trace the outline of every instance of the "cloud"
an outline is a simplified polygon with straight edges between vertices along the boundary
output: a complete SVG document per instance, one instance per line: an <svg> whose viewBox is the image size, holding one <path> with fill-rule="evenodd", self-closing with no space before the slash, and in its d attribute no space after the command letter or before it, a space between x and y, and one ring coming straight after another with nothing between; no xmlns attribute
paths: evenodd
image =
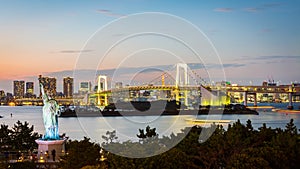
<svg viewBox="0 0 300 169"><path fill-rule="evenodd" d="M231 61L233 62L237 62L236 64L232 65L223 64L224 69L225 68L232 67L239 67L253 65L269 64L267 65L273 64L284 63L289 64L296 63L300 63L300 56L287 56L281 55L283 56L277 55L269 55L265 56L242 56Z"/></svg>
<svg viewBox="0 0 300 169"><path fill-rule="evenodd" d="M96 10L96 13L98 13L111 17L118 17L116 18L120 17L125 16L125 15L117 13L112 12L111 10L103 9L100 9Z"/></svg>
<svg viewBox="0 0 300 169"><path fill-rule="evenodd" d="M103 9L100 9L96 10L96 12L101 13L110 13L112 11L104 9Z"/></svg>
<svg viewBox="0 0 300 169"><path fill-rule="evenodd" d="M240 67L247 66L245 64L235 63L231 63L229 64L225 64L221 65L225 68L236 67Z"/></svg>
<svg viewBox="0 0 300 169"><path fill-rule="evenodd" d="M91 52L94 50L63 50L59 51L59 53L84 53Z"/></svg>
<svg viewBox="0 0 300 169"><path fill-rule="evenodd" d="M267 8L271 8L283 5L280 3L265 3L263 6Z"/></svg>
<svg viewBox="0 0 300 169"><path fill-rule="evenodd" d="M265 10L272 8L273 8L277 7L281 5L280 3L268 3L264 4L258 7L252 7L244 8L243 10L247 12L254 13Z"/></svg>
<svg viewBox="0 0 300 169"><path fill-rule="evenodd" d="M263 10L263 8L257 7L251 7L247 8L242 9L247 12L255 13Z"/></svg>
<svg viewBox="0 0 300 169"><path fill-rule="evenodd" d="M299 62L300 60L300 56L286 56L274 55L270 55L268 56L259 56L253 57L247 56L243 56L236 60L240 61L238 62L242 62L244 61L247 65L254 64L267 64L283 62Z"/></svg>
<svg viewBox="0 0 300 169"><path fill-rule="evenodd" d="M216 64L212 63L208 64L204 64L206 65L199 63L190 63L189 62L188 67L193 70L194 69L205 69L203 68L207 69L226 68L230 68L239 67L246 66L245 64L237 63L232 63Z"/></svg>
<svg viewBox="0 0 300 169"><path fill-rule="evenodd" d="M263 29L262 28L261 33L267 33L272 32L272 30L267 28Z"/></svg>
<svg viewBox="0 0 300 169"><path fill-rule="evenodd" d="M281 59L287 59L285 60L294 59L300 59L300 56L279 56L275 55L273 56L261 56L255 57L252 59L257 60L266 60Z"/></svg>
<svg viewBox="0 0 300 169"><path fill-rule="evenodd" d="M216 12L231 12L234 10L231 8L217 8L213 10Z"/></svg>

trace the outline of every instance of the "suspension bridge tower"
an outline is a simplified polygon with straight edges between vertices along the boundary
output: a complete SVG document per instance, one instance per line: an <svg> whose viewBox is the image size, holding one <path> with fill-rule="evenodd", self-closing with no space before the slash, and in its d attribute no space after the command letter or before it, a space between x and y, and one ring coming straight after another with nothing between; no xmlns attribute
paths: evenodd
<svg viewBox="0 0 300 169"><path fill-rule="evenodd" d="M187 106L189 105L188 100L188 91L185 87L189 85L188 71L188 67L187 64L183 63L177 63L176 66L176 79L175 84L176 88L175 93L176 97L176 101L180 101L181 102L183 101L185 106ZM178 90L181 88L183 90Z"/></svg>
<svg viewBox="0 0 300 169"><path fill-rule="evenodd" d="M103 75L99 75L98 78L98 87L97 91L98 95L98 100L97 102L99 106L107 106L108 104L107 90L108 88L107 80L107 76Z"/></svg>

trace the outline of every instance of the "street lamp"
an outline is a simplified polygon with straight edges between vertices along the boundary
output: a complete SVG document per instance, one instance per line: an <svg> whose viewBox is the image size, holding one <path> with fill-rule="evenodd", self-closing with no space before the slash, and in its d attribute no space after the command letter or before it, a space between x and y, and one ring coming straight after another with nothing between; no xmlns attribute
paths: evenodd
<svg viewBox="0 0 300 169"><path fill-rule="evenodd" d="M104 169L108 168L107 160L107 156L109 153L110 152L105 152L102 148L101 146L99 153L100 154L100 158L98 159L99 163L99 166L101 166L101 168L106 168Z"/></svg>
<svg viewBox="0 0 300 169"><path fill-rule="evenodd" d="M99 161L102 162L106 160L107 159L104 155L104 152L102 148L101 148L99 152L100 153L100 157Z"/></svg>

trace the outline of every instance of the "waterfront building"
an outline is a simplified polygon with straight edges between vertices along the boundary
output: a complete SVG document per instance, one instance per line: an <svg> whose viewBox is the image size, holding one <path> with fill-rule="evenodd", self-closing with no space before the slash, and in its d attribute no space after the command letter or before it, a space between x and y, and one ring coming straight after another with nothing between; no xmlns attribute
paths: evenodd
<svg viewBox="0 0 300 169"><path fill-rule="evenodd" d="M6 97L5 96L5 91L4 90L0 90L0 98Z"/></svg>
<svg viewBox="0 0 300 169"><path fill-rule="evenodd" d="M63 92L57 92L56 96L58 97L56 98L63 98L65 96Z"/></svg>
<svg viewBox="0 0 300 169"><path fill-rule="evenodd" d="M223 88L227 86L227 85L231 85L230 82L224 81L220 81L222 82L216 82L215 85L217 88L222 88L223 86Z"/></svg>
<svg viewBox="0 0 300 169"><path fill-rule="evenodd" d="M73 96L73 89L74 83L74 79L70 77L67 77L63 78L63 92L65 97L69 98Z"/></svg>
<svg viewBox="0 0 300 169"><path fill-rule="evenodd" d="M6 97L5 94L4 90L0 90L0 105L3 105L5 102Z"/></svg>
<svg viewBox="0 0 300 169"><path fill-rule="evenodd" d="M80 84L79 93L87 93L91 92L92 88L91 82L81 82Z"/></svg>
<svg viewBox="0 0 300 169"><path fill-rule="evenodd" d="M270 80L267 82L268 81L263 81L262 86L277 86L277 82L276 84L274 80Z"/></svg>
<svg viewBox="0 0 300 169"><path fill-rule="evenodd" d="M22 98L24 97L25 89L25 82L23 81L19 81L15 80L14 82L13 80L13 91L14 91L13 93L16 99L17 98Z"/></svg>
<svg viewBox="0 0 300 169"><path fill-rule="evenodd" d="M118 89L122 88L123 87L123 83L121 82L116 82L115 84L115 88Z"/></svg>
<svg viewBox="0 0 300 169"><path fill-rule="evenodd" d="M27 98L34 98L37 96L35 95L34 94L34 83L32 82L26 82L26 92L24 97Z"/></svg>
<svg viewBox="0 0 300 169"><path fill-rule="evenodd" d="M267 81L263 81L262 84L262 86L268 86L268 82Z"/></svg>
<svg viewBox="0 0 300 169"><path fill-rule="evenodd" d="M26 93L31 94L35 93L34 92L34 83L32 82L26 82Z"/></svg>
<svg viewBox="0 0 300 169"><path fill-rule="evenodd" d="M50 77L44 77L41 75L40 74L38 79L40 84L41 83L42 83L44 87L45 92L49 94L51 98L52 97L55 97L56 95L56 78ZM40 98L42 95L40 90L40 92Z"/></svg>

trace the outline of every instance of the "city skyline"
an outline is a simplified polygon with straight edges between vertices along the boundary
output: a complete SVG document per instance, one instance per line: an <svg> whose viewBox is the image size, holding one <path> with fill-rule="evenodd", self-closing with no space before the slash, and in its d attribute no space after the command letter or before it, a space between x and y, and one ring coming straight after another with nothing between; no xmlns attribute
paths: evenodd
<svg viewBox="0 0 300 169"><path fill-rule="evenodd" d="M300 24L297 17L300 13L300 6L298 1L258 1L244 2L238 1L216 2L191 1L187 3L182 2L162 1L132 1L104 1L87 3L82 1L65 2L55 1L51 2L29 1L14 1L12 2L3 2L0 8L0 16L2 24L0 34L3 39L0 43L0 90L12 91L12 81L17 80L31 81L36 82L37 75L51 76L58 77L59 84L63 76L72 76L79 53L90 53L93 49L83 49L88 39L101 27L119 18L136 13L149 12L163 12L183 18L192 23L205 33L214 45L220 56L227 79L236 83L248 84L252 82L256 84L261 84L263 80L273 79L283 84L287 84L293 81L300 81L299 69L300 57ZM108 64L100 70L111 70L115 68L113 64ZM170 65L168 61L162 60L161 65ZM80 82L74 82L76 90ZM140 66L144 66L143 62L139 61ZM80 81L87 81L84 79L76 79ZM62 87L59 87L58 91L62 91Z"/></svg>
<svg viewBox="0 0 300 169"><path fill-rule="evenodd" d="M72 97L74 92L74 78L70 77L65 77L63 78L63 82L61 85L57 84L57 80L56 77L50 77L39 75L37 79L37 84L36 82L20 80L14 80L12 85L13 91L11 94L17 98L26 98L39 97L41 96L40 85L38 84L43 84L44 90L49 94L55 96L64 94L63 95L63 96L68 97ZM57 86L62 86L62 91L57 90ZM6 91L2 90L0 90L5 92L3 93L10 93L10 91Z"/></svg>

